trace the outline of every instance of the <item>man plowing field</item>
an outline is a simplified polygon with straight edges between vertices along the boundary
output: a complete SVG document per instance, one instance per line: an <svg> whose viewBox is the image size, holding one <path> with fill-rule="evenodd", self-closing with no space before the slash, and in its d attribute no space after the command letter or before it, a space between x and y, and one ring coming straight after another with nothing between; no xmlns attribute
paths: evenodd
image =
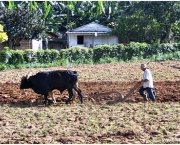
<svg viewBox="0 0 180 145"><path fill-rule="evenodd" d="M140 89L139 90L140 95L144 98L144 101L148 101L147 95L143 92L146 91L148 93L149 97L152 101L155 101L155 95L153 82L153 78L151 72L147 67L147 64L141 64L141 70L144 71L143 75L143 79L141 81L142 85Z"/></svg>
<svg viewBox="0 0 180 145"><path fill-rule="evenodd" d="M137 83L124 97L121 93L117 92L120 94L118 99L116 100L107 102L107 104L113 104L115 103L124 101L126 98L130 97L135 90L139 87L140 87L139 91L140 95L144 98L144 101L148 101L148 98L146 93L145 95L145 90L148 94L149 98L153 101L155 101L156 97L155 99L155 94L154 89L153 80L151 72L147 67L147 65L149 62L146 64L141 64L141 67L140 67L142 71L144 71L143 75L143 79L139 82L137 82ZM105 92L108 93L112 93L110 92Z"/></svg>

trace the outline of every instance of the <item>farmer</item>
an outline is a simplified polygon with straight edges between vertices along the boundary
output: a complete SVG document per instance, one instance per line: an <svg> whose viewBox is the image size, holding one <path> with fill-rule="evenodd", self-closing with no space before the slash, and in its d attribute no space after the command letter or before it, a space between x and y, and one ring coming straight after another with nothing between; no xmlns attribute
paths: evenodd
<svg viewBox="0 0 180 145"><path fill-rule="evenodd" d="M150 70L148 69L146 64L141 64L141 70L144 71L143 75L143 79L141 80L142 86L139 90L140 95L144 98L144 101L148 101L147 95L143 92L146 90L149 96L152 101L155 101L155 95L154 91L153 87L154 88L153 84L153 80L152 75Z"/></svg>

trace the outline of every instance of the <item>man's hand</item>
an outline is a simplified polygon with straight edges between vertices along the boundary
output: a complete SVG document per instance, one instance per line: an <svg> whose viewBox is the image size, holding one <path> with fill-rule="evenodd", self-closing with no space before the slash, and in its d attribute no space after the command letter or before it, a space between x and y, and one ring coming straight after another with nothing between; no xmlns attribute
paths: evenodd
<svg viewBox="0 0 180 145"><path fill-rule="evenodd" d="M139 82L143 85L144 81L143 79Z"/></svg>
<svg viewBox="0 0 180 145"><path fill-rule="evenodd" d="M147 82L149 80L145 79L143 79L142 78L141 83Z"/></svg>

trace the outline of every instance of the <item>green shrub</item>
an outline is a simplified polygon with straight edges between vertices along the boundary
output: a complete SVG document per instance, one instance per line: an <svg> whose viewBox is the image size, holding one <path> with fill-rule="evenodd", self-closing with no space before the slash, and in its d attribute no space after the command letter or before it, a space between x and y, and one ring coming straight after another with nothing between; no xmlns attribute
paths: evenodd
<svg viewBox="0 0 180 145"><path fill-rule="evenodd" d="M0 62L3 63L8 64L10 59L12 56L10 49L7 47L3 47L5 48L1 50L0 53Z"/></svg>
<svg viewBox="0 0 180 145"><path fill-rule="evenodd" d="M37 59L36 59L38 63L43 63L44 61L44 56L43 58L44 54L44 50L40 50L36 52L36 55Z"/></svg>
<svg viewBox="0 0 180 145"><path fill-rule="evenodd" d="M173 53L174 60L175 58L176 60L180 59L180 51L177 51Z"/></svg>
<svg viewBox="0 0 180 145"><path fill-rule="evenodd" d="M53 61L54 66L69 66L70 64L69 60L64 58L62 58L58 60L54 62Z"/></svg>
<svg viewBox="0 0 180 145"><path fill-rule="evenodd" d="M113 45L113 50L115 51L114 54L116 58L117 56L118 61L123 60L125 60L127 58L126 54L124 50L125 50L125 46L122 44L116 44L118 45Z"/></svg>
<svg viewBox="0 0 180 145"><path fill-rule="evenodd" d="M49 55L51 55L51 50L47 49L45 51L44 49L43 59L43 63L53 62L52 61L51 59L53 58Z"/></svg>
<svg viewBox="0 0 180 145"><path fill-rule="evenodd" d="M24 49L23 57L25 62L29 63L36 62L37 61L36 52L31 49L26 49L25 51Z"/></svg>
<svg viewBox="0 0 180 145"><path fill-rule="evenodd" d="M14 65L16 69L20 69L25 68L24 64L16 64L18 65Z"/></svg>
<svg viewBox="0 0 180 145"><path fill-rule="evenodd" d="M23 50L10 50L11 54L11 56L9 60L9 64L11 64L15 65L24 63L23 54Z"/></svg>
<svg viewBox="0 0 180 145"><path fill-rule="evenodd" d="M7 68L7 67L4 63L0 63L0 70L6 70Z"/></svg>
<svg viewBox="0 0 180 145"><path fill-rule="evenodd" d="M73 47L67 50L61 50L60 53L60 58L67 59L68 59L70 63L77 64L88 64L92 63L92 53L93 55L92 51L93 53L92 49L85 48L81 47Z"/></svg>
<svg viewBox="0 0 180 145"><path fill-rule="evenodd" d="M117 58L114 58L107 57L103 58L100 58L99 63L98 61L99 64L108 63L113 63L118 62Z"/></svg>
<svg viewBox="0 0 180 145"><path fill-rule="evenodd" d="M98 45L93 48L93 59L94 63L98 63L102 57L103 58L110 57L110 52L111 54L110 50L111 52L110 47L110 45L104 44L106 45Z"/></svg>
<svg viewBox="0 0 180 145"><path fill-rule="evenodd" d="M127 45L120 44L114 45L107 45L109 44L102 45L98 45L93 48L75 47L67 49L61 49L60 51L52 49L34 51L30 49L22 50L11 50L7 47L0 51L0 70L8 69L21 68L43 67L62 66L66 66L82 64L88 64L107 63L111 63L123 61L136 61L143 60L147 59L155 61L168 60L180 60L180 43L168 44L164 43L164 44L151 44L132 42Z"/></svg>
<svg viewBox="0 0 180 145"><path fill-rule="evenodd" d="M53 62L58 60L59 58L59 51L54 49L51 49L50 54L49 52L50 58L50 62Z"/></svg>
<svg viewBox="0 0 180 145"><path fill-rule="evenodd" d="M71 55L70 57L70 51L69 50L71 49L61 49L59 53L60 60L61 59L70 59Z"/></svg>

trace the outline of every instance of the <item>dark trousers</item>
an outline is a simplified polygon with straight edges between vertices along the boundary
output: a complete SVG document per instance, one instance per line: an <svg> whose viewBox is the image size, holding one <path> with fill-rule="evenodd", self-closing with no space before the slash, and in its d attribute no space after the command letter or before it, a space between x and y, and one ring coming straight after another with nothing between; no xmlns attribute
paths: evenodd
<svg viewBox="0 0 180 145"><path fill-rule="evenodd" d="M143 85L139 90L140 95L144 98L145 101L147 101L147 98L144 92L145 91L148 93L149 97L152 101L155 101L156 97L155 99L155 93L153 89L148 87L147 88L143 88Z"/></svg>

